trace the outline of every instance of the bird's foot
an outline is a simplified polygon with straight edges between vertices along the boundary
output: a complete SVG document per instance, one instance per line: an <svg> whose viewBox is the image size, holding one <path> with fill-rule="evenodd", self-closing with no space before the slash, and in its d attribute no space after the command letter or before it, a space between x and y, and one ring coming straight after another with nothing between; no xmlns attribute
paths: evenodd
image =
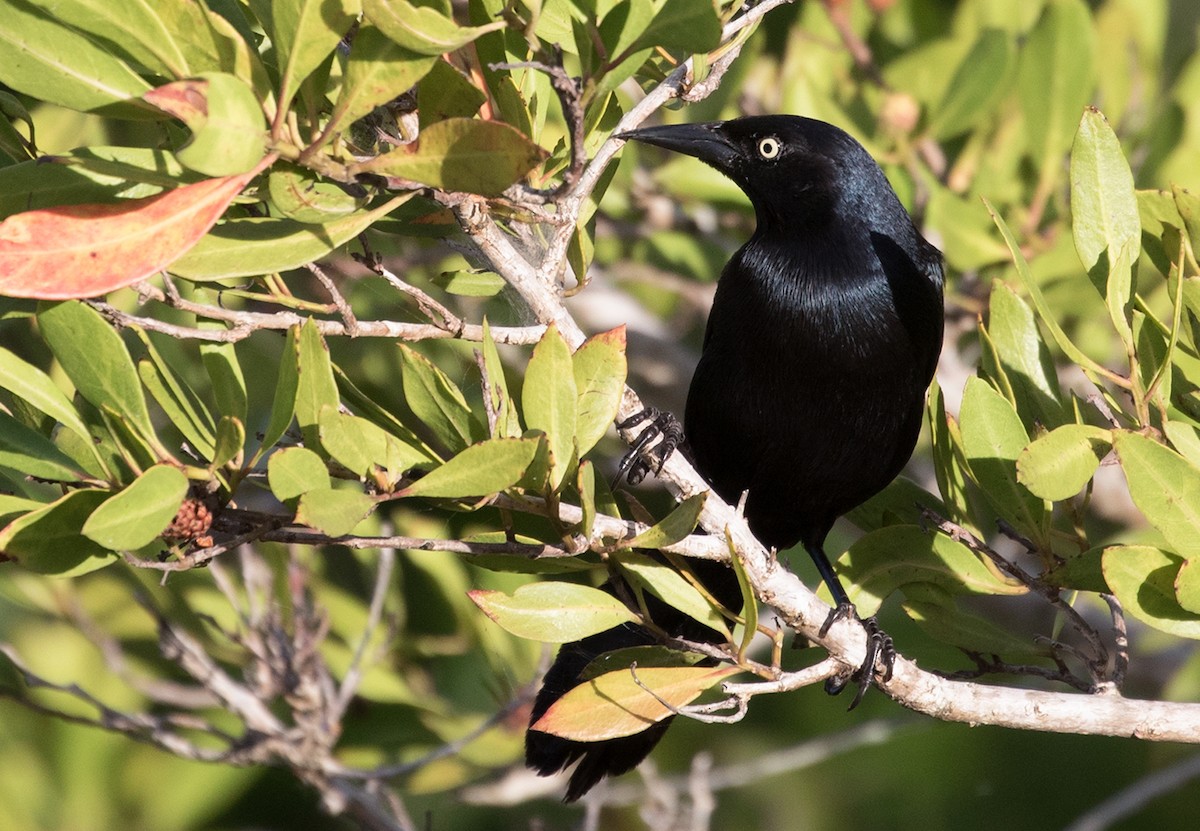
<svg viewBox="0 0 1200 831"><path fill-rule="evenodd" d="M861 621L867 633L867 654L862 665L847 676L834 676L825 681L825 691L831 695L838 695L850 681L857 685L857 690L848 710L853 710L862 700L868 688L874 684L877 675L885 683L892 678L896 654L892 638L881 629L874 616ZM824 637L832 625L839 620L858 616L852 603L842 603L833 609L820 629L819 634Z"/></svg>
<svg viewBox="0 0 1200 831"><path fill-rule="evenodd" d="M658 473L668 459L684 440L683 426L672 413L648 407L618 424L619 429L628 429L648 421L652 422L638 437L626 455L622 458L616 478L617 483L624 477L632 485L637 485L651 472Z"/></svg>

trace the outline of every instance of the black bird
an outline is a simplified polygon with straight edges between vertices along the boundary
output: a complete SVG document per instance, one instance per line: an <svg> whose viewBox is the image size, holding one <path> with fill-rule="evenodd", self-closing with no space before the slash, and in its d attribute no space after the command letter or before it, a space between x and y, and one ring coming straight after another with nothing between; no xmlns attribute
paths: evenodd
<svg viewBox="0 0 1200 831"><path fill-rule="evenodd" d="M748 491L744 515L759 541L780 551L802 543L838 604L824 626L855 612L823 549L825 539L836 519L880 491L900 473L910 456L919 433L926 391L935 369L943 336L942 264L939 252L922 237L873 158L841 128L798 116L758 116L719 122L638 129L621 136L696 157L732 179L748 195L756 214L756 231L732 257L720 278L686 406L682 449L719 496L734 504ZM525 761L540 774L549 775L578 760L565 800L578 799L604 776L629 771L641 761L668 727L663 721L641 734L597 743L572 742L537 731L527 732ZM588 662L605 651L654 641L650 632L626 625L563 647L536 700L531 724L574 685ZM649 454L643 445L625 464L635 481L657 466L678 441L677 425L652 413L657 422L642 434L666 436ZM878 658L884 678L891 674L891 642L871 619L865 622L871 635L868 659L856 675L860 696L873 679ZM717 633L660 604L649 615L666 632L695 640L724 641ZM730 569L697 562L694 568L716 598L736 610L742 601ZM836 693L843 682L826 687Z"/></svg>

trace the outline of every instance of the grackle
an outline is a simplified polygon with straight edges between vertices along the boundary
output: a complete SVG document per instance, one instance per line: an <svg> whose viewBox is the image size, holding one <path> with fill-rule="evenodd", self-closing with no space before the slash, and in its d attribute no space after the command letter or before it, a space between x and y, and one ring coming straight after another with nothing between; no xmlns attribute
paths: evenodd
<svg viewBox="0 0 1200 831"><path fill-rule="evenodd" d="M831 124L796 116L759 116L721 122L644 128L620 136L696 157L732 179L748 195L756 214L756 232L723 269L709 317L701 355L688 393L683 430L669 417L650 410L629 421L654 420L623 466L634 483L656 468L678 445L719 496L735 504L746 491L745 515L752 532L765 544L781 551L800 543L810 555L837 605L823 626L856 614L823 549L825 539L836 519L883 489L905 466L919 434L925 395L937 362L943 335L942 267L940 253L921 236L875 161L857 141ZM593 743L574 742L531 730L526 737L526 763L546 776L581 760L570 779L565 801L576 800L606 775L626 772L638 764L666 731L669 719L637 735ZM590 660L609 650L655 642L651 632L627 624L562 647L535 702L531 724L574 685ZM864 622L870 635L867 661L854 675L860 697L878 672L887 680L894 655L890 640L871 618ZM647 610L657 626L674 636L721 643L718 634L657 601ZM695 562L690 565L717 600L738 611L742 602L733 572L722 564ZM845 680L826 685L837 693Z"/></svg>

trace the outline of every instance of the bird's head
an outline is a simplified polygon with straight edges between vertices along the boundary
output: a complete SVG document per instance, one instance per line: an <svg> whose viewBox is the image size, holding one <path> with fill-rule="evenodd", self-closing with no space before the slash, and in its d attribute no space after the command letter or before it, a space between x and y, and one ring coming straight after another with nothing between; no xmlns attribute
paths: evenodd
<svg viewBox="0 0 1200 831"><path fill-rule="evenodd" d="M871 211L870 196L881 183L889 195L891 190L874 160L858 142L837 127L815 119L786 115L744 117L728 121L651 127L622 133L619 137L658 146L698 158L730 178L747 194L755 209L761 225L784 225L795 231L800 224L817 229L833 218L837 211Z"/></svg>

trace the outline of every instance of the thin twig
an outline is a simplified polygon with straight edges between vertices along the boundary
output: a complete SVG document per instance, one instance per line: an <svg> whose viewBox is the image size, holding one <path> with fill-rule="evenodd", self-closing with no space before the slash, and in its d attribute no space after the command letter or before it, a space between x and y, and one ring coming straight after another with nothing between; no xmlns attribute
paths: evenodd
<svg viewBox="0 0 1200 831"><path fill-rule="evenodd" d="M341 721L351 700L355 694L362 679L362 662L367 649L382 619L383 608L391 582L395 561L395 549L391 547L380 548L374 586L365 624L349 666L345 673L329 714L332 721Z"/></svg>
<svg viewBox="0 0 1200 831"><path fill-rule="evenodd" d="M335 307L338 311L349 337L354 338L358 336L359 332L358 322L348 302L336 286L332 280L316 262L305 263L305 268L316 277L328 293Z"/></svg>

